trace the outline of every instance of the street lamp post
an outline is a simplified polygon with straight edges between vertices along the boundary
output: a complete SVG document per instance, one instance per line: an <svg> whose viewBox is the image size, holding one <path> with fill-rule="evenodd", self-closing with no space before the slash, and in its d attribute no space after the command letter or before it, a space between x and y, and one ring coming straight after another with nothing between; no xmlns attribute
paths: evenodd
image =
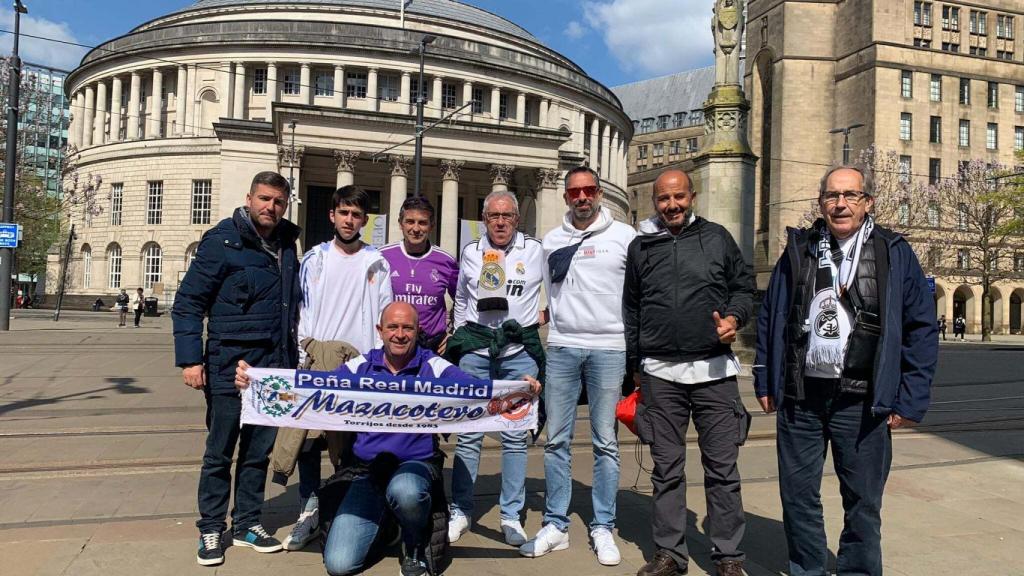
<svg viewBox="0 0 1024 576"><path fill-rule="evenodd" d="M865 125L861 123L856 123L844 128L835 128L829 131L830 134L837 134L841 133L844 135L843 156L843 164L849 164L850 160L850 153L849 136L852 131Z"/></svg>
<svg viewBox="0 0 1024 576"><path fill-rule="evenodd" d="M424 125L424 64L426 47L436 40L437 36L428 34L421 38L419 46L413 50L419 52L419 72L416 98L417 108L417 113L415 131L415 149L414 160L415 166L414 189L414 196L422 196L421 183L422 161L422 152Z"/></svg>
<svg viewBox="0 0 1024 576"><path fill-rule="evenodd" d="M18 126L21 71L21 62L19 57L20 15L27 14L27 9L21 0L15 0L14 31L12 56L10 62L10 72L7 109L6 155L3 205L2 222L14 223L14 198L16 181L17 131ZM0 252L0 331L9 331L11 299L11 279L14 249L4 247Z"/></svg>
<svg viewBox="0 0 1024 576"><path fill-rule="evenodd" d="M287 212L287 219L292 222L292 207L298 197L297 193L294 188L294 168L296 158L295 137L295 131L297 124L295 120L291 120L288 125L291 131L291 143L289 153L289 179L288 177L290 195Z"/></svg>

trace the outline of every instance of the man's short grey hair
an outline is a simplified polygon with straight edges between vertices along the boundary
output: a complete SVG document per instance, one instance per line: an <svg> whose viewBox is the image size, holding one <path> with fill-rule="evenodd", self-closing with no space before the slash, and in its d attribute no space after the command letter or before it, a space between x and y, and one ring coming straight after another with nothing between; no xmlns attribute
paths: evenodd
<svg viewBox="0 0 1024 576"><path fill-rule="evenodd" d="M517 215L519 215L519 207L517 198L512 192L505 190L501 190L497 191L493 191L486 196L483 203L483 210L484 214L488 213L490 204L495 200L502 198L508 199L512 204Z"/></svg>
<svg viewBox="0 0 1024 576"><path fill-rule="evenodd" d="M821 179L819 187L819 197L826 193L828 180L834 173L840 170L852 170L860 174L863 180L863 193L868 196L874 197L875 193L875 185L873 171L869 166L859 163L854 164L836 164L829 168Z"/></svg>

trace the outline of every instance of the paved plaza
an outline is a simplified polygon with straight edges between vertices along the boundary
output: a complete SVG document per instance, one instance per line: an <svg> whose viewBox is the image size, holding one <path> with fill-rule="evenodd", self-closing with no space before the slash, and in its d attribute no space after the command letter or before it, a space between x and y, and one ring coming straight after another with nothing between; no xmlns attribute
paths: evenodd
<svg viewBox="0 0 1024 576"><path fill-rule="evenodd" d="M50 575L324 575L317 545L300 552L259 555L247 549L228 548L225 564L214 569L196 566L196 486L204 439L202 395L185 387L173 362L169 317L145 318L141 329L117 328L113 313L66 312L56 324L45 311L17 311L10 332L0 334L0 543L5 549L0 574L7 576ZM1024 351L1019 338L1002 337L994 344L944 344L933 409L922 428L894 435L894 466L885 495L883 534L887 575L971 574L1024 575L1020 552L1024 547L1024 377L1020 376ZM457 543L449 575L633 575L652 552L650 533L650 480L637 461L650 468L650 457L636 449L635 437L621 429L622 471L618 504L618 535L624 561L617 567L601 567L588 547L585 521L590 518L591 457L587 421L581 418L574 444L574 493L570 549L537 559L525 559L501 541L496 504L501 455L492 439L484 452L477 492L477 518L474 530ZM747 572L752 575L781 574L785 569L785 547L777 485L773 420L756 412L749 379L742 382L746 404L755 416L750 442L740 451L747 519ZM698 452L688 451L691 574L714 573L704 529L705 512ZM297 497L294 483L285 490L269 484L265 518L266 527L283 540L294 518ZM542 447L531 447L525 527L531 534L539 528L544 495ZM835 476L827 473L822 488L829 538L834 550L843 515ZM387 558L366 574L397 574L397 561Z"/></svg>

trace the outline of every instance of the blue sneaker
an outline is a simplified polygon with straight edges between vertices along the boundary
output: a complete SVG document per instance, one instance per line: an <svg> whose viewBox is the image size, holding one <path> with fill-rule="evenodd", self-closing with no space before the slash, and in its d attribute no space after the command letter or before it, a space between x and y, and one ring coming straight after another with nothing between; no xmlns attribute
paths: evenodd
<svg viewBox="0 0 1024 576"><path fill-rule="evenodd" d="M224 554L221 545L221 534L214 532L201 533L197 555L197 561L199 565L206 566L215 566L224 563Z"/></svg>
<svg viewBox="0 0 1024 576"><path fill-rule="evenodd" d="M250 547L261 553L270 553L280 551L283 547L281 542L269 535L264 528L260 524L256 524L243 531L236 531L233 535L233 545L240 546Z"/></svg>

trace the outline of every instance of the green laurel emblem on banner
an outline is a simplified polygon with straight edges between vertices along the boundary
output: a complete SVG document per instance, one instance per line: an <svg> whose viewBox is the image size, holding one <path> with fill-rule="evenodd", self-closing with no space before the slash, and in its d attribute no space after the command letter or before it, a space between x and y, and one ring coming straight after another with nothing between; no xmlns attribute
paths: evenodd
<svg viewBox="0 0 1024 576"><path fill-rule="evenodd" d="M295 406L294 402L296 398L292 392L293 386L288 380L279 376L268 376L258 381L256 390L259 411L272 417L279 417L288 414Z"/></svg>

